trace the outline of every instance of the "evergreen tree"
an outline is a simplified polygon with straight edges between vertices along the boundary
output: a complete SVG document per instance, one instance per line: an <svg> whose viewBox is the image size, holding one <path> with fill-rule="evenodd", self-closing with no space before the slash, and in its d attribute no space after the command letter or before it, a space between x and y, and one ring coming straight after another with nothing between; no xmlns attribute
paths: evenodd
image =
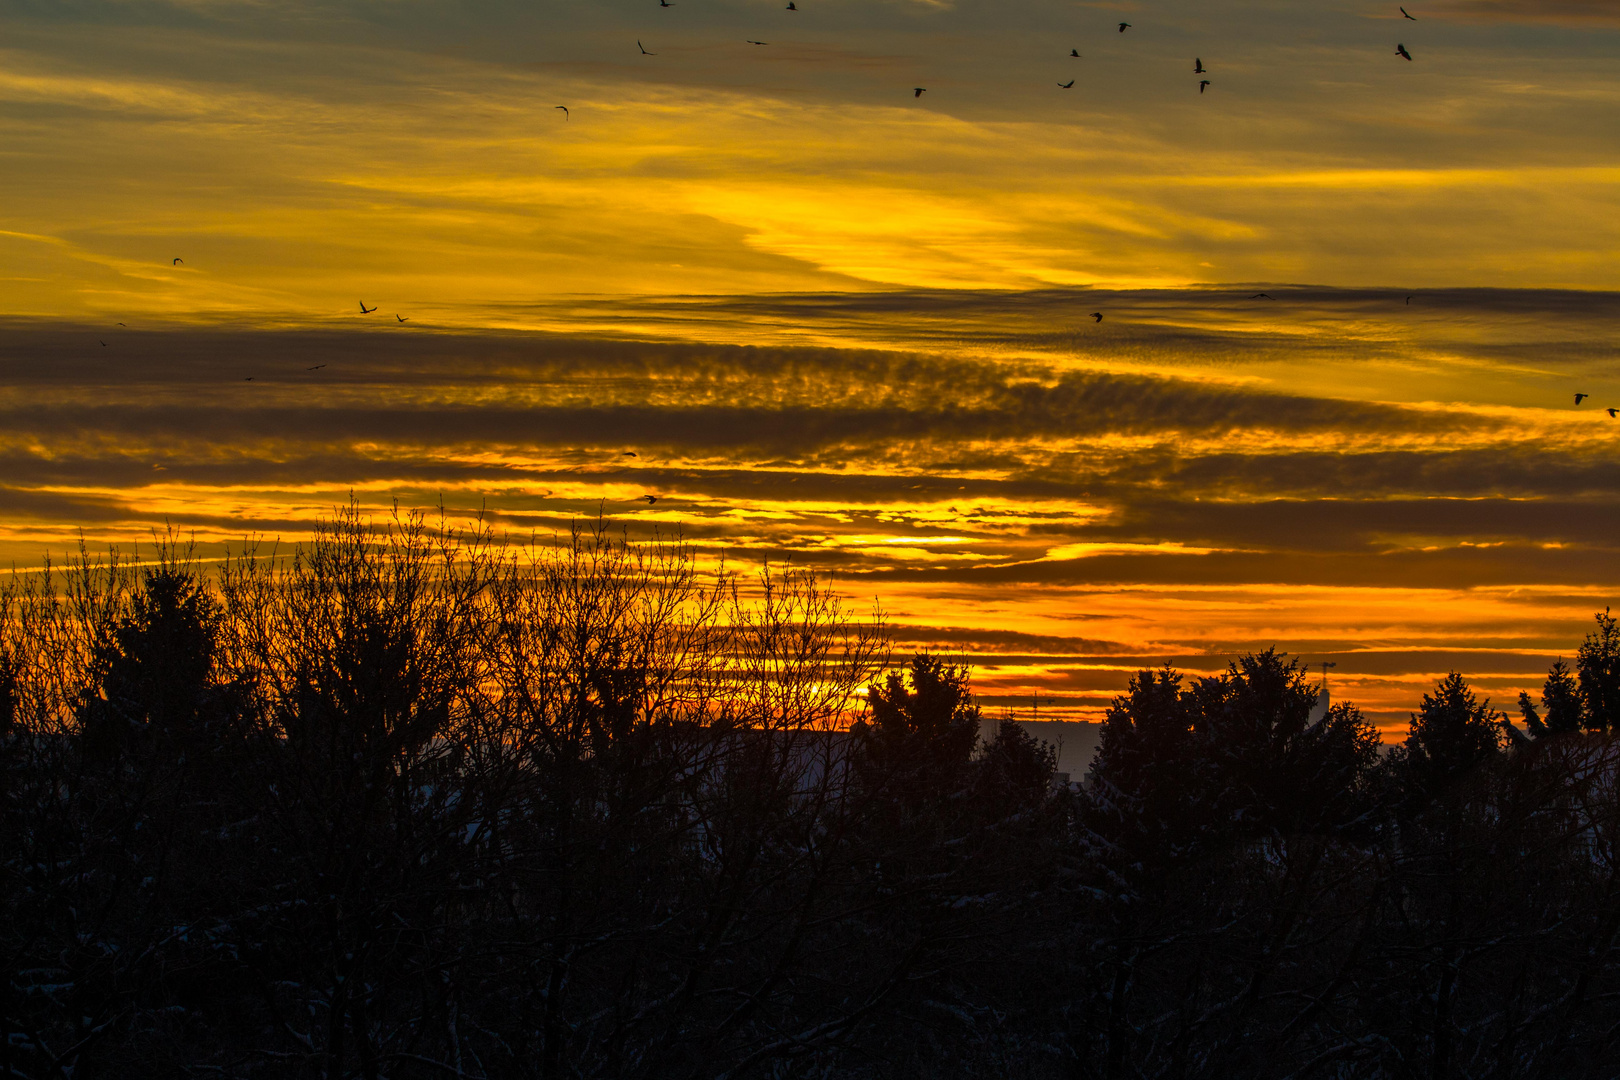
<svg viewBox="0 0 1620 1080"><path fill-rule="evenodd" d="M1561 734L1577 731L1582 727L1584 710L1580 688L1575 675L1560 656L1551 668L1543 686L1542 703L1546 712L1545 726L1549 734Z"/></svg>
<svg viewBox="0 0 1620 1080"><path fill-rule="evenodd" d="M1141 867L1184 853L1207 822L1193 808L1197 766L1191 721L1180 674L1169 667L1141 671L1130 681L1126 695L1115 699L1105 716L1097 750L1089 771L1084 816L1088 835L1111 857L1106 861Z"/></svg>
<svg viewBox="0 0 1620 1080"><path fill-rule="evenodd" d="M1051 792L1056 766L1056 752L1050 745L1035 739L1020 725L1009 719L1002 722L995 738L987 744L978 765L976 787L980 796L997 808L1015 810L1040 805Z"/></svg>
<svg viewBox="0 0 1620 1080"><path fill-rule="evenodd" d="M1339 705L1313 723L1310 716L1320 694L1299 664L1272 649L1239 658L1221 675L1198 680L1184 691L1178 675L1169 669L1140 673L1108 713L1091 775L1095 830L1112 827L1122 836L1144 829L1159 832L1174 849L1198 837L1247 837L1296 832L1334 832L1367 819L1373 801L1369 776L1378 758L1378 734L1354 706Z"/></svg>
<svg viewBox="0 0 1620 1080"><path fill-rule="evenodd" d="M972 700L967 668L923 652L913 658L905 675L891 671L883 682L870 685L867 695L869 718L855 723L854 730L861 740L868 769L890 776L905 775L932 789L949 788L966 765L978 740L981 712Z"/></svg>
<svg viewBox="0 0 1620 1080"><path fill-rule="evenodd" d="M1560 656L1552 666L1544 683L1541 698L1546 717L1541 716L1527 691L1519 694L1519 708L1529 733L1536 738L1579 731L1583 724L1584 706L1576 676Z"/></svg>
<svg viewBox="0 0 1620 1080"><path fill-rule="evenodd" d="M1579 675L1580 700L1584 708L1584 722L1589 731L1620 731L1620 620L1616 620L1606 608L1603 613L1595 615L1598 628L1588 634L1577 652L1576 664Z"/></svg>
<svg viewBox="0 0 1620 1080"><path fill-rule="evenodd" d="M94 759L109 760L120 756L138 740L184 738L195 723L214 662L220 616L219 604L196 574L166 556L142 575L140 588L130 600L128 610L97 649L92 664L97 691L84 703L82 735L87 753Z"/></svg>
<svg viewBox="0 0 1620 1080"><path fill-rule="evenodd" d="M1194 728L1206 781L1208 807L1242 835L1328 830L1333 831L1365 819L1372 805L1367 776L1378 759L1378 734L1354 706L1338 705L1313 724L1309 718L1320 694L1298 663L1270 649L1238 659L1223 675L1199 680L1189 694Z"/></svg>
<svg viewBox="0 0 1620 1080"><path fill-rule="evenodd" d="M1390 765L1409 801L1432 800L1453 786L1456 782L1496 756L1502 745L1501 717L1490 708L1489 700L1479 701L1461 674L1454 671L1437 683L1433 692L1424 695L1419 711L1413 713L1406 742L1391 753Z"/></svg>
<svg viewBox="0 0 1620 1080"><path fill-rule="evenodd" d="M1530 736L1537 739L1544 737L1549 733L1548 727L1541 718L1537 709L1528 692L1521 691L1518 698L1518 706Z"/></svg>

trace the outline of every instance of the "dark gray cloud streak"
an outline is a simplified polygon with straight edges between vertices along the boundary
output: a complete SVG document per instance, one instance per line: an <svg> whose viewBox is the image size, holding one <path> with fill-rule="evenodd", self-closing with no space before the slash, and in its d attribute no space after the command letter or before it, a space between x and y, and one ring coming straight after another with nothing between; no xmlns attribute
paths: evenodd
<svg viewBox="0 0 1620 1080"><path fill-rule="evenodd" d="M650 528L643 492L659 493L658 520L703 548L834 571L853 593L897 587L913 595L1023 597L1047 589L1433 589L1536 588L1549 599L1511 627L1460 623L1443 648L1379 648L1304 627L1283 643L1387 683L1453 665L1508 685L1574 645L1564 612L1620 588L1620 432L1597 407L1620 395L1620 365L1609 339L1620 299L1610 294L1465 290L1421 294L1410 307L1397 292L1270 287L1272 307L1242 289L1163 292L924 293L648 301L637 333L480 332L425 327L309 330L173 326L121 328L14 321L0 328L0 510L15 528L81 526L92 536L170 524L219 536L295 534L349 491L486 516L499 530L547 536L597 512ZM1020 670L1077 708L1101 706L1136 667L1168 662L1203 671L1251 643L1166 630L1150 639L922 624L901 627L901 645L932 643L967 655L987 671L986 701L1015 703ZM1411 370L1430 383L1405 400L1380 397L1379 377L1398 389ZM1566 395L1577 384L1596 396L1578 416ZM802 329L842 347L791 344ZM679 339L698 326L727 343ZM1107 309L1101 328L1082 314Z"/></svg>
<svg viewBox="0 0 1620 1080"><path fill-rule="evenodd" d="M1284 391L1275 380L1251 386L1071 363L1059 355L977 356L989 344L1042 338L1040 327L1096 305L1119 311L1133 350L1160 355L1172 369L1291 346L1303 371L1315 355L1396 349L1399 341L1366 330L1366 310L1390 306L1390 291L1270 288L1291 322L1254 327L1209 315L1248 299L1242 289L1157 292L921 293L670 301L647 312L833 327L855 337L875 318L909 345L926 338L968 340L967 351L734 345L527 333L166 327L135 329L14 322L0 329L0 377L12 404L0 404L1 454L13 512L49 514L50 499L23 497L32 488L140 486L153 480L206 486L395 485L405 488L638 483L719 501L823 501L857 508L930 500L1075 501L1091 512L1026 528L1030 543L1127 542L1342 554L1472 542L1607 549L1620 468L1607 446L1514 434L1498 415ZM1485 319L1559 319L1576 354L1602 359L1601 328L1620 311L1611 294L1455 290L1421 295L1451 326L1472 312ZM84 520L115 520L117 501L78 495ZM1110 564L1087 559L1085 577ZM1335 318L1356 332L1324 329ZM633 468L619 454L638 447Z"/></svg>

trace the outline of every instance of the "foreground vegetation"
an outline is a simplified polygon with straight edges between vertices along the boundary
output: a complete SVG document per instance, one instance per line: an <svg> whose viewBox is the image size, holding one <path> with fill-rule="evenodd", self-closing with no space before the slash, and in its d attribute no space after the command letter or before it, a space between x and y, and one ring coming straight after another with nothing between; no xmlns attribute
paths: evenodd
<svg viewBox="0 0 1620 1080"><path fill-rule="evenodd" d="M779 574L750 587L700 574L680 545L632 546L588 530L557 549L524 550L399 519L376 530L351 511L288 559L249 550L209 579L173 544L144 566L88 561L14 584L0 613L0 1074L11 1076L600 1077L1612 1076L1620 933L1620 754L1610 737L1620 705L1620 633L1608 616L1513 728L1453 674L1422 701L1406 743L1387 756L1353 706L1313 714L1318 695L1298 666L1269 651L1190 683L1171 670L1141 672L1111 710L1085 790L1054 787L1052 755L1009 723L985 746L964 670L926 655L890 671L879 628L850 618L812 578Z"/></svg>

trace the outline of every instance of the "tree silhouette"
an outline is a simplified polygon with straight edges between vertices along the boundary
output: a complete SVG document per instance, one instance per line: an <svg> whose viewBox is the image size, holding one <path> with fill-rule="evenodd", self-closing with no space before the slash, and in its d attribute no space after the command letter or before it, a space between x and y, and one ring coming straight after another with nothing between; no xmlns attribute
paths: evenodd
<svg viewBox="0 0 1620 1080"><path fill-rule="evenodd" d="M868 716L855 724L853 730L862 747L866 774L874 783L938 792L956 787L978 740L982 712L973 704L967 667L951 664L939 656L924 652L914 656L905 672L891 671L882 682L870 685L866 698Z"/></svg>
<svg viewBox="0 0 1620 1080"><path fill-rule="evenodd" d="M1406 742L1391 752L1389 764L1408 800L1417 805L1438 797L1495 757L1502 745L1501 717L1490 708L1489 700L1479 701L1462 675L1454 671L1438 681L1433 691L1424 695L1419 710L1412 715Z"/></svg>
<svg viewBox="0 0 1620 1080"><path fill-rule="evenodd" d="M1598 628L1587 634L1577 653L1576 660L1585 725L1591 731L1620 731L1620 621L1611 616L1607 607L1604 612L1594 616Z"/></svg>
<svg viewBox="0 0 1620 1080"><path fill-rule="evenodd" d="M1189 694L1192 726L1200 746L1208 793L1205 806L1245 835L1289 834L1301 831L1334 831L1365 820L1372 804L1367 775L1378 759L1378 734L1354 707L1339 704L1314 723L1309 719L1319 695L1299 663L1269 649L1234 661L1223 676L1198 680Z"/></svg>
<svg viewBox="0 0 1620 1080"><path fill-rule="evenodd" d="M131 597L128 613L117 623L110 640L103 643L93 663L100 673L101 698L90 703L84 721L84 738L102 753L113 753L135 738L183 739L195 722L212 673L220 619L219 603L197 576L160 550L159 564L142 572L139 590Z"/></svg>
<svg viewBox="0 0 1620 1080"><path fill-rule="evenodd" d="M1367 821L1374 797L1368 779L1379 753L1376 732L1353 706L1337 705L1313 724L1310 717L1319 695L1299 664L1272 650L1240 657L1221 675L1199 679L1183 691L1179 675L1169 669L1139 673L1107 715L1090 778L1089 815L1113 844L1133 835L1132 846L1156 832L1165 851L1185 849L1195 840L1339 829Z"/></svg>
<svg viewBox="0 0 1620 1080"><path fill-rule="evenodd" d="M975 787L978 797L1005 811L1039 806L1050 796L1056 767L1056 749L1030 736L1024 728L1010 718L1002 721L995 738L985 745L979 761Z"/></svg>
<svg viewBox="0 0 1620 1080"><path fill-rule="evenodd" d="M1544 683L1541 697L1545 718L1539 714L1527 692L1520 692L1519 705L1521 714L1531 735L1537 738L1574 732L1582 729L1585 710L1576 676L1561 657L1554 662Z"/></svg>
<svg viewBox="0 0 1620 1080"><path fill-rule="evenodd" d="M1382 770L1367 721L1348 703L1315 717L1316 689L1297 662L1269 649L1191 681L1169 668L1139 672L1110 707L1084 789L1053 788L1053 754L1009 718L986 745L967 668L924 653L890 674L883 639L808 575L711 576L682 544L615 541L598 521L553 546L503 545L479 525L457 534L410 514L374 523L352 505L286 556L247 549L208 575L170 537L149 566L112 553L0 582L0 1069L7 1076L437 1077L806 1078L1477 1076L1607 1076L1620 975L1620 740L1551 736L1598 724L1620 632L1606 611L1573 665L1553 664L1537 706L1521 701L1536 742L1502 754L1499 716L1455 672L1436 683Z"/></svg>

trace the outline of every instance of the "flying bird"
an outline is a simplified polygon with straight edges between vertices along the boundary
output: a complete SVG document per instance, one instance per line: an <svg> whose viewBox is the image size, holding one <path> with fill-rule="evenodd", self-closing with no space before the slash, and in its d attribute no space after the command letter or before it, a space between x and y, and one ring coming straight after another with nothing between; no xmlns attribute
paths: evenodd
<svg viewBox="0 0 1620 1080"><path fill-rule="evenodd" d="M107 347L107 343L103 341L99 341L102 347Z"/></svg>
<svg viewBox="0 0 1620 1080"><path fill-rule="evenodd" d="M1202 74L1206 73L1206 70L1202 64L1201 58L1195 58L1195 74Z"/></svg>
<svg viewBox="0 0 1620 1080"><path fill-rule="evenodd" d="M1068 83L1061 83L1057 85L1061 88L1071 88L1075 85L1075 80L1071 79Z"/></svg>
<svg viewBox="0 0 1620 1080"><path fill-rule="evenodd" d="M1126 29L1131 28L1132 24L1125 22L1118 23L1118 29L1120 33L1124 33Z"/></svg>
<svg viewBox="0 0 1620 1080"><path fill-rule="evenodd" d="M926 91L926 88L916 87L918 88L914 88L914 98L920 98L922 94Z"/></svg>
<svg viewBox="0 0 1620 1080"><path fill-rule="evenodd" d="M1099 312L1091 313L1091 317L1093 317L1096 322L1100 323L1103 319L1103 314Z"/></svg>
<svg viewBox="0 0 1620 1080"><path fill-rule="evenodd" d="M666 7L673 6L675 5L669 1L671 0L660 0L659 7Z"/></svg>
<svg viewBox="0 0 1620 1080"><path fill-rule="evenodd" d="M1403 44L1398 44L1397 47L1396 53L1411 62L1412 57Z"/></svg>
<svg viewBox="0 0 1620 1080"><path fill-rule="evenodd" d="M178 257L174 257L172 261L171 265L178 265L183 264L183 259Z"/></svg>
<svg viewBox="0 0 1620 1080"><path fill-rule="evenodd" d="M1071 49L1070 57L1079 58L1082 56L1078 53L1077 49Z"/></svg>
<svg viewBox="0 0 1620 1080"><path fill-rule="evenodd" d="M758 46L768 45L768 43L761 41L748 40L747 43L754 45L760 45Z"/></svg>
<svg viewBox="0 0 1620 1080"><path fill-rule="evenodd" d="M1275 299L1263 292L1252 295L1249 299L1264 299L1271 300Z"/></svg>
<svg viewBox="0 0 1620 1080"><path fill-rule="evenodd" d="M1620 415L1620 408L1608 408L1607 411L1611 418L1615 418L1618 415Z"/></svg>
<svg viewBox="0 0 1620 1080"><path fill-rule="evenodd" d="M1399 9L1405 18L1412 21L1417 21L1414 16L1411 16L1404 7L1399 7Z"/></svg>
<svg viewBox="0 0 1620 1080"><path fill-rule="evenodd" d="M558 105L553 108L565 112L565 123L570 119L570 114L567 107Z"/></svg>
<svg viewBox="0 0 1620 1080"><path fill-rule="evenodd" d="M1589 394L1581 393L1574 393L1574 402L1576 406L1579 406L1584 399L1590 396Z"/></svg>
<svg viewBox="0 0 1620 1080"><path fill-rule="evenodd" d="M1410 302L1413 296L1408 295L1405 299L1406 305L1410 305Z"/></svg>
<svg viewBox="0 0 1620 1080"><path fill-rule="evenodd" d="M633 451L627 451L623 452L622 456L634 457L638 457L637 453Z"/></svg>
<svg viewBox="0 0 1620 1080"><path fill-rule="evenodd" d="M253 381L253 377L245 377L243 381Z"/></svg>
<svg viewBox="0 0 1620 1080"><path fill-rule="evenodd" d="M638 39L637 41L638 47L643 55L656 55L658 54L652 53L645 49L643 44Z"/></svg>
<svg viewBox="0 0 1620 1080"><path fill-rule="evenodd" d="M409 317L404 317L396 313L396 319L401 323L409 321Z"/></svg>
<svg viewBox="0 0 1620 1080"><path fill-rule="evenodd" d="M311 371L326 367L327 365L324 363L323 364L315 365L305 369Z"/></svg>
<svg viewBox="0 0 1620 1080"><path fill-rule="evenodd" d="M640 497L650 505L655 503L658 501L658 497L650 494Z"/></svg>
<svg viewBox="0 0 1620 1080"><path fill-rule="evenodd" d="M125 326L125 324L121 322L115 324L121 327Z"/></svg>
<svg viewBox="0 0 1620 1080"><path fill-rule="evenodd" d="M792 0L790 0L786 6L786 10L791 11L797 11L796 3Z"/></svg>
<svg viewBox="0 0 1620 1080"><path fill-rule="evenodd" d="M1200 94L1204 93L1208 85L1210 85L1210 80L1201 80L1199 84L1200 86Z"/></svg>
<svg viewBox="0 0 1620 1080"><path fill-rule="evenodd" d="M359 302L362 313L370 313L378 309L374 306L370 308L365 307L363 300Z"/></svg>

